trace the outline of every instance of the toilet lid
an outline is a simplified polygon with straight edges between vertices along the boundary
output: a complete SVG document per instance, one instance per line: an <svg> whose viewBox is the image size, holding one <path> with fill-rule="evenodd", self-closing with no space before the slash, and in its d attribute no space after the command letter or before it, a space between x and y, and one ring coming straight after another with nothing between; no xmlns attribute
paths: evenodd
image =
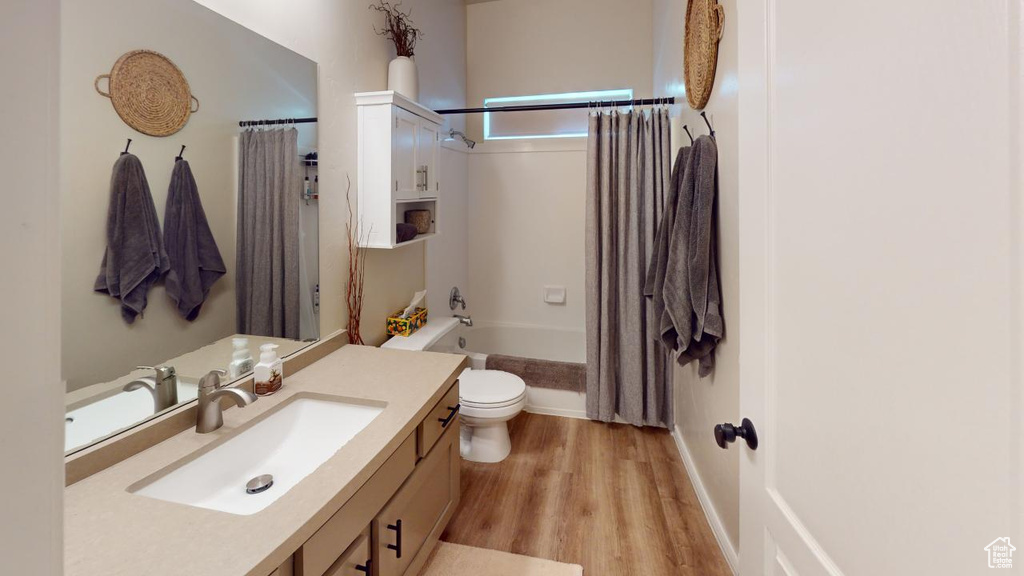
<svg viewBox="0 0 1024 576"><path fill-rule="evenodd" d="M505 404L517 400L525 394L526 386L522 378L511 373L494 370L475 370L467 369L460 375L460 401L467 404L480 405L492 405Z"/></svg>

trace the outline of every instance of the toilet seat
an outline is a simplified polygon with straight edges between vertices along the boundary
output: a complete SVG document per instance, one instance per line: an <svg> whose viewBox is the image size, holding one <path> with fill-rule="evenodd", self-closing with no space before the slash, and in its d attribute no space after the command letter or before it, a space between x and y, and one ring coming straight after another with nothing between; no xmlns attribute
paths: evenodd
<svg viewBox="0 0 1024 576"><path fill-rule="evenodd" d="M526 395L526 385L522 378L507 372L492 370L477 370L467 369L460 376L460 401L463 406L481 409L496 409L511 406L522 402Z"/></svg>

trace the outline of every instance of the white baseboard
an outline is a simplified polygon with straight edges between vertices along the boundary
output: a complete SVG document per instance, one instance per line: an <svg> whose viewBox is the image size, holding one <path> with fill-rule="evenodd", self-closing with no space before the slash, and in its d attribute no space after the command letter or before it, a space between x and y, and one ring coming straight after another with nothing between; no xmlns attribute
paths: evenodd
<svg viewBox="0 0 1024 576"><path fill-rule="evenodd" d="M677 425L672 433L674 439L691 483L695 491L708 522L715 536L721 550L734 575L738 575L738 551L729 538L721 519L697 471L695 464L682 436L681 431Z"/></svg>

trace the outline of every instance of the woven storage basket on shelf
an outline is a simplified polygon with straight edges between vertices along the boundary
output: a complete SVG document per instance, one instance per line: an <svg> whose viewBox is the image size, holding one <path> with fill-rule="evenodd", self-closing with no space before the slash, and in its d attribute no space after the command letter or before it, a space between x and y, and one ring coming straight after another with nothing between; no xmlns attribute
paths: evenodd
<svg viewBox="0 0 1024 576"><path fill-rule="evenodd" d="M405 223L410 224L415 226L418 234L426 234L430 232L432 220L431 212L426 209L407 210L404 215Z"/></svg>
<svg viewBox="0 0 1024 576"><path fill-rule="evenodd" d="M684 76L687 99L692 109L701 110L705 107L710 97L713 87L717 62L718 47L724 28L724 8L715 0L688 0L685 28L684 63Z"/></svg>
<svg viewBox="0 0 1024 576"><path fill-rule="evenodd" d="M110 73L98 76L95 81L95 87L98 93L111 99L114 109L124 122L137 131L152 136L169 136L179 131L188 121L191 114L199 110L199 101L191 94L189 84L178 67L165 56L151 50L135 50L122 55L113 66ZM98 85L103 78L108 78L109 92L103 92Z"/></svg>

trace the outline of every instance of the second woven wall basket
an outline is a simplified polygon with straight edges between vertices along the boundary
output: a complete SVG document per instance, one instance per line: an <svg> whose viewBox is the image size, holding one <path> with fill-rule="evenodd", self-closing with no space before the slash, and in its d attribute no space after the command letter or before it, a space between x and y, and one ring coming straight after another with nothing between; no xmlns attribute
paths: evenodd
<svg viewBox="0 0 1024 576"><path fill-rule="evenodd" d="M724 29L724 8L715 0L689 0L686 13L684 55L684 77L687 99L691 109L702 110L706 105L712 92L717 64L718 48Z"/></svg>
<svg viewBox="0 0 1024 576"><path fill-rule="evenodd" d="M185 126L191 114L199 110L199 101L191 93L189 85L181 70L170 60L161 54L148 50L135 50L122 55L115 63L110 73L98 76L95 81L95 87L98 93L110 99L115 110L124 122L134 129L144 134L161 137L174 134ZM108 93L100 89L100 81L108 78Z"/></svg>

